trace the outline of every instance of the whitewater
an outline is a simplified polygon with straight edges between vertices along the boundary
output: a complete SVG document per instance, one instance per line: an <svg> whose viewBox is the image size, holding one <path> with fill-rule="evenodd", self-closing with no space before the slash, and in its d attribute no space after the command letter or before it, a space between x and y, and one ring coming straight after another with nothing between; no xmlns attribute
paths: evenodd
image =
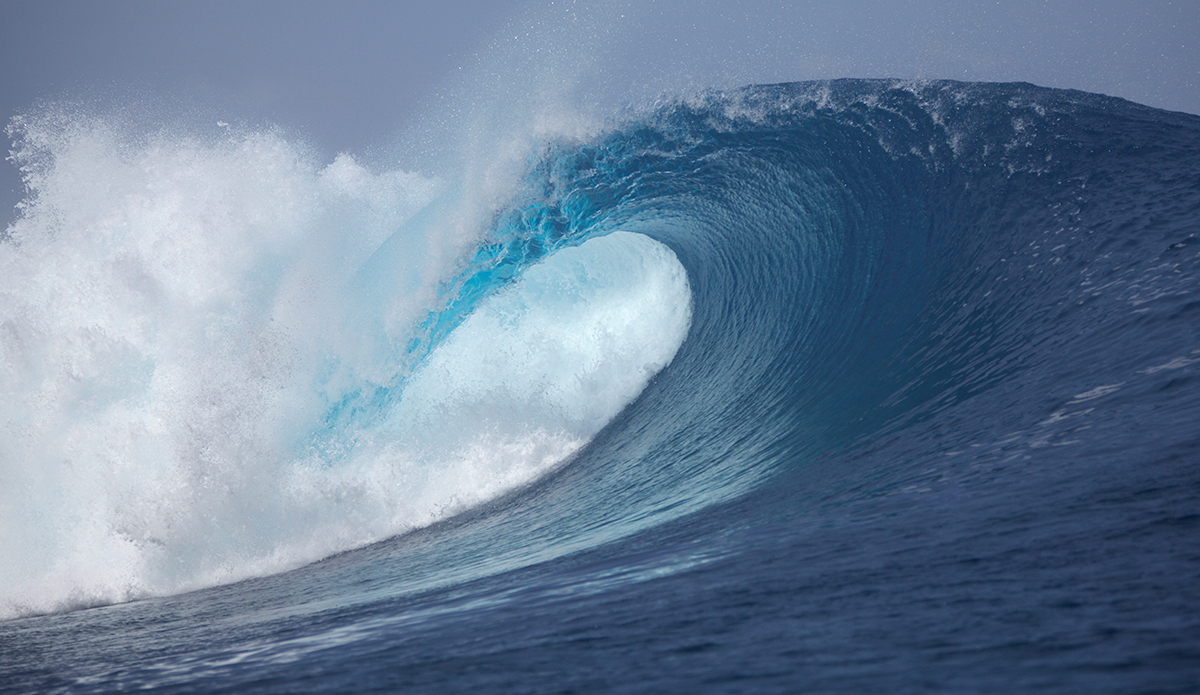
<svg viewBox="0 0 1200 695"><path fill-rule="evenodd" d="M219 122L149 127L108 114L53 103L14 118L8 129L28 193L0 245L0 690L15 692L205 691L836 692L1191 692L1200 686L1200 515L1200 279L1200 118L1097 95L1016 84L881 80L840 80L688 92L594 122L542 127L439 175L367 165L348 153L328 160L285 131Z"/></svg>
<svg viewBox="0 0 1200 695"><path fill-rule="evenodd" d="M171 133L133 144L117 124L102 122L54 122L50 116L13 125L32 200L8 231L3 262L6 458L4 617L108 603L190 589L289 569L438 520L536 478L575 450L619 411L673 355L687 330L691 302L685 274L669 250L644 236L616 233L554 255L476 306L445 308L455 291L442 285L437 258L455 252L455 240L436 237L446 221L411 222L414 213L432 206L454 207L438 182L397 171L373 174L344 154L325 167L277 134L222 132L199 139ZM428 319L449 322L451 313L463 323L434 348Z"/></svg>

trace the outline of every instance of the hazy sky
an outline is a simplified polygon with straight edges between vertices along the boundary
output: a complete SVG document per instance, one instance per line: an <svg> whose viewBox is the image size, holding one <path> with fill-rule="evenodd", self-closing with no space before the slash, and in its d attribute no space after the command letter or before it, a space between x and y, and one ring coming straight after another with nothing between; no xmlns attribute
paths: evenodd
<svg viewBox="0 0 1200 695"><path fill-rule="evenodd" d="M557 0L443 0L433 3L358 0L263 2L9 0L0 22L0 113L5 120L41 99L72 98L104 103L175 98L202 105L233 120L274 123L301 134L327 153L384 147L420 116L428 119L452 95L454 104L503 99L556 82L552 89L613 105L668 90L838 77L915 77L1024 82L1105 93L1164 108L1200 114L1200 3L1196 0L836 0L783 2L760 0L651 0L592 3ZM14 167L0 166L0 201L10 210L21 188Z"/></svg>

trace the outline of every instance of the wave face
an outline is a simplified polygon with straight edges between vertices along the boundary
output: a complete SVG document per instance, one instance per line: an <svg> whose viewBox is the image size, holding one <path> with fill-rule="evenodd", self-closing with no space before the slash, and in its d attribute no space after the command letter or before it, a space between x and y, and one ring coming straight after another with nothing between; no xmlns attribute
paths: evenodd
<svg viewBox="0 0 1200 695"><path fill-rule="evenodd" d="M588 137L545 140L498 206L467 216L462 188L402 172L370 173L346 155L324 167L277 135L239 134L208 140L117 141L104 124L17 123L32 195L3 245L4 492L4 616L44 613L264 578L120 607L11 621L1 630L24 681L79 689L247 686L339 689L352 672L362 687L563 690L637 686L661 692L736 683L754 691L958 689L1111 689L1184 687L1198 677L1196 505L1200 484L1200 119L1094 95L1020 85L852 80L753 87L670 102ZM113 645L89 644L52 669L53 637L83 623L119 631ZM154 633L155 614L179 632Z"/></svg>

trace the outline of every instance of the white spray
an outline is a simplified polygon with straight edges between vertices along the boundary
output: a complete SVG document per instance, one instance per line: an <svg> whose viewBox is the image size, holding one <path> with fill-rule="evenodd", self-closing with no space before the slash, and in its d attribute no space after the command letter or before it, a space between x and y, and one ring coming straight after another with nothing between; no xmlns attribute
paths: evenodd
<svg viewBox="0 0 1200 695"><path fill-rule="evenodd" d="M478 309L412 375L392 410L336 437L346 450L313 454L308 445L324 426L330 404L364 386L393 382L403 363L395 358L433 302L439 281L451 275L483 230L482 216L462 207L423 227L404 223L447 191L437 181L401 171L371 172L346 154L327 164L279 133L217 129L210 138L171 132L135 137L118 123L49 111L14 123L15 161L22 166L30 193L20 216L0 243L0 618L171 593L288 569L437 520L527 482L563 460L621 410L674 355L691 321L686 275L669 249L638 235L618 234L557 253ZM383 243L397 249L394 271L364 289L354 276Z"/></svg>

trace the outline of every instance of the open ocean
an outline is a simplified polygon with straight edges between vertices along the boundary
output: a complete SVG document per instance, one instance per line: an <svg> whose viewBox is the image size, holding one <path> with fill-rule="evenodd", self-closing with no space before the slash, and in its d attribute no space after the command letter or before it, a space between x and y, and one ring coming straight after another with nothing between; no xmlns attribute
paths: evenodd
<svg viewBox="0 0 1200 695"><path fill-rule="evenodd" d="M53 106L15 118L9 130L29 194L0 242L0 691L7 693L193 692L750 693L1200 693L1200 118L1092 94L1016 84L840 80L701 92L621 113L585 132L539 135L507 159L470 162L459 179L373 169L344 154L329 163L281 131L240 127L141 129Z"/></svg>

